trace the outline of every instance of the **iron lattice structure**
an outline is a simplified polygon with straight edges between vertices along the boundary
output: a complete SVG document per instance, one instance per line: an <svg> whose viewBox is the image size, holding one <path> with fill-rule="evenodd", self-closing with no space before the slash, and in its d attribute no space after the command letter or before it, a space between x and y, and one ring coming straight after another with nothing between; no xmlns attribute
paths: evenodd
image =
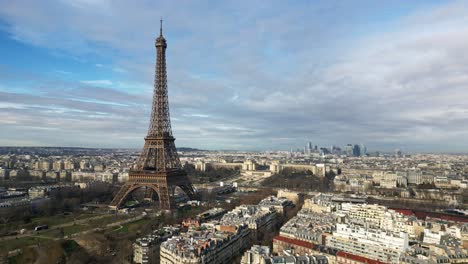
<svg viewBox="0 0 468 264"><path fill-rule="evenodd" d="M167 86L166 59L165 55L167 44L162 32L162 19L161 22L160 34L155 43L157 52L155 69L154 92L151 117L148 133L145 139L144 147L134 168L129 173L129 179L119 191L110 204L112 208L118 209L131 193L140 188L146 188L145 199L154 200L156 195L159 197L159 204L161 209L171 209L174 205L173 197L175 188L180 187L192 200L195 195L194 189L186 173L182 170L180 161L177 153L171 128L169 108Z"/></svg>

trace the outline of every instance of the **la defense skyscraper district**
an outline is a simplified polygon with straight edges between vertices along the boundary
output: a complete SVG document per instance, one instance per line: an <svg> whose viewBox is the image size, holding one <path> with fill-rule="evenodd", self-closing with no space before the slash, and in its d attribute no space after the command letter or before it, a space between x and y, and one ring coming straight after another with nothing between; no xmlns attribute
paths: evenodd
<svg viewBox="0 0 468 264"><path fill-rule="evenodd" d="M111 208L119 208L130 194L140 188L146 188L145 199L155 200L156 196L159 197L159 205L161 209L171 209L174 205L173 195L176 187L180 187L192 200L195 195L195 191L185 171L181 168L181 164L177 153L171 128L169 109L167 86L166 61L165 55L167 44L162 32L162 19L161 21L160 34L155 43L157 54L155 70L154 93L152 107L151 119L143 150L134 168L129 173L129 180L123 185L110 204Z"/></svg>

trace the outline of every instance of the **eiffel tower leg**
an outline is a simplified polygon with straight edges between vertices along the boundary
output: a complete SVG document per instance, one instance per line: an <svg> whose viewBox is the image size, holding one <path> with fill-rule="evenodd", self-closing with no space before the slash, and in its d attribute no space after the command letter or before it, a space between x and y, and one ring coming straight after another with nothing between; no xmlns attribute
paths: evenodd
<svg viewBox="0 0 468 264"><path fill-rule="evenodd" d="M196 199L196 195L193 187L191 184L184 184L179 186L191 200L192 200Z"/></svg>
<svg viewBox="0 0 468 264"><path fill-rule="evenodd" d="M145 195L144 200L152 202L154 201L154 190L151 188L150 187L146 187Z"/></svg>
<svg viewBox="0 0 468 264"><path fill-rule="evenodd" d="M163 209L170 210L172 207L172 200L170 194L170 190L165 186L161 187L160 187L158 192L159 196L159 198L160 208Z"/></svg>
<svg viewBox="0 0 468 264"><path fill-rule="evenodd" d="M109 206L112 209L118 209L121 205L121 204L126 198L131 191L130 190L133 186L133 184L129 183L125 183L121 188L117 194L115 196L111 202Z"/></svg>

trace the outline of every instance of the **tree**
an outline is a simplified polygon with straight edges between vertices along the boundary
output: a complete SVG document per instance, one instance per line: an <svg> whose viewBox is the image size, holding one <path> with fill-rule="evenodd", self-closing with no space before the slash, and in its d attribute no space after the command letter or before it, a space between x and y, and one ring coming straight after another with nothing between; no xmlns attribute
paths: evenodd
<svg viewBox="0 0 468 264"><path fill-rule="evenodd" d="M313 190L324 191L328 190L330 186L328 178L323 178L315 175L310 171L297 171L290 168L286 168L278 173L264 180L263 183L264 186L279 188L284 188L302 191L308 191Z"/></svg>
<svg viewBox="0 0 468 264"><path fill-rule="evenodd" d="M239 173L239 169L221 168L215 168L209 167L204 171L200 171L196 170L194 165L190 164L187 164L184 168L184 169L187 173L187 174L193 183L200 183L213 182L232 176L236 175Z"/></svg>
<svg viewBox="0 0 468 264"><path fill-rule="evenodd" d="M59 231L60 231L60 236L62 239L65 235L64 229L62 226Z"/></svg>

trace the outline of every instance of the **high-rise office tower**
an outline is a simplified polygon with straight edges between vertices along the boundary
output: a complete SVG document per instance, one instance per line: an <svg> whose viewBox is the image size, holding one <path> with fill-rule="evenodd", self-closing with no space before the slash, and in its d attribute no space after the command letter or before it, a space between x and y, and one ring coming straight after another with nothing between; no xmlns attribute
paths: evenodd
<svg viewBox="0 0 468 264"><path fill-rule="evenodd" d="M360 149L359 145L355 144L357 145L354 145L353 150L353 156L358 157L359 157L361 152L360 153Z"/></svg>

